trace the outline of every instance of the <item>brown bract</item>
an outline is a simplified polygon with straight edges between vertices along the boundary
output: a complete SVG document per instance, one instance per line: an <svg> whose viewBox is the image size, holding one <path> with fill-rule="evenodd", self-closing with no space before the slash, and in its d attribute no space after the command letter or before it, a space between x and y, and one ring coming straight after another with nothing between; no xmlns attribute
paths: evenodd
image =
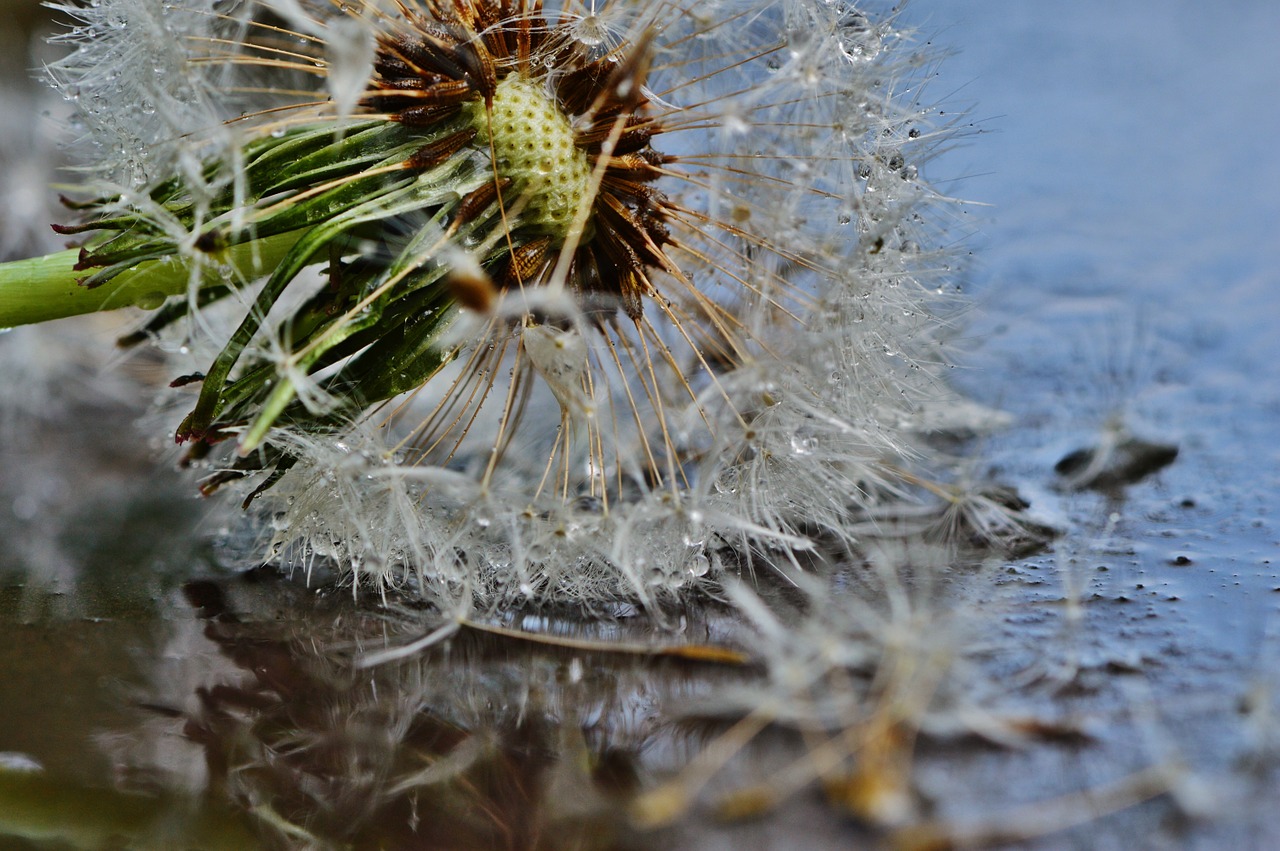
<svg viewBox="0 0 1280 851"><path fill-rule="evenodd" d="M583 310L606 322L619 308L634 321L643 314L642 297L655 292L651 277L655 270L676 271L666 252L671 202L654 184L672 158L659 153L649 143L663 128L652 114L644 86L650 63L649 34L612 50L596 52L573 37L566 22L549 23L538 0L426 0L419 6L399 5L405 25L378 36L373 78L362 106L410 128L431 128L482 107L485 121L491 123L498 86L512 76L538 87L573 129L573 143L589 163L591 198L583 204L580 226L567 232L544 232L515 216L508 222L507 252L486 269L501 290L548 283L558 269ZM498 206L503 217L538 200L517 197L521 188L494 157L493 180L467 195L456 214L455 227ZM492 146L492 136L469 129L420 149L407 163L414 168L431 168L452 156L465 145Z"/></svg>

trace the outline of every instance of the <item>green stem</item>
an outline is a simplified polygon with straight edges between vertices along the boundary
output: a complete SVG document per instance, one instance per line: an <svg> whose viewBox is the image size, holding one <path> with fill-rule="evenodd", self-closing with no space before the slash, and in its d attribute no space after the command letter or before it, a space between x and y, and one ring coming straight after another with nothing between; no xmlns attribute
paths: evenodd
<svg viewBox="0 0 1280 851"><path fill-rule="evenodd" d="M72 316L133 306L154 309L167 297L185 294L191 281L192 264L190 260L177 256L141 263L136 267L121 273L100 287L88 289L77 282L88 273L74 269L80 255L77 248L41 257L0 264L0 328L37 323ZM238 278L251 280L271 272L300 236L302 232L291 232L232 246L224 259ZM218 265L210 263L203 274L202 286L225 282Z"/></svg>

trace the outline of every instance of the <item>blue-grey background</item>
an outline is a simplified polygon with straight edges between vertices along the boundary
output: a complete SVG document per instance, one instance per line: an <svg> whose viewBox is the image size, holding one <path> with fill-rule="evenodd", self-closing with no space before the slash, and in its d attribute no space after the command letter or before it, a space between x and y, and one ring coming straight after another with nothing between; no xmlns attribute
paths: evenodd
<svg viewBox="0 0 1280 851"><path fill-rule="evenodd" d="M992 205L969 213L977 220L972 275L989 327L1007 319L1037 326L1037 338L1068 331L1092 348L1118 345L1114 335L1141 326L1149 334L1146 370L1164 368L1242 408L1218 411L1212 422L1226 428L1269 413L1270 437L1280 436L1277 403L1280 346L1274 332L1280 276L1280 4L1264 0L1236 0L1218 5L1192 2L1079 2L1056 4L1006 0L916 0L906 14L935 44L958 51L943 62L931 93L968 109L979 136L933 165L934 177L972 176L943 186L957 196ZM1057 329L1067 313L1113 316L1113 329ZM1254 447L1258 472L1278 460L1273 440ZM1019 340L1013 362L1026 368L1044 358ZM1055 364L1063 373L1086 368L1086 364ZM1014 405L1019 391L1004 388ZM1008 346L995 338L988 348Z"/></svg>
<svg viewBox="0 0 1280 851"><path fill-rule="evenodd" d="M1273 719L1280 677L1280 207L1280 2L1054 2L915 0L904 13L934 45L956 50L929 85L952 109L967 109L975 136L931 165L928 173L953 195L985 204L966 213L969 290L980 303L968 326L971 351L959 381L971 394L1014 415L1013 427L986 447L990 465L1067 533L1049 551L1009 566L1012 604L996 654L1013 671L1039 670L1079 688L1079 698L1047 697L1039 711L1089 722L1093 745L1051 760L1000 762L990 782L1015 800L1040 800L1058 790L1098 786L1142 765L1178 761L1190 769L1175 804L1098 822L1066 847L1276 847L1274 755L1280 742ZM1093 443L1110 417L1146 439L1178 444L1180 456L1172 466L1112 497L1057 491L1052 465L1067 452ZM976 791L971 801L951 799L945 808L961 817L982 798ZM1066 614L1075 600L1084 612L1074 624ZM1202 819L1173 821L1173 809Z"/></svg>

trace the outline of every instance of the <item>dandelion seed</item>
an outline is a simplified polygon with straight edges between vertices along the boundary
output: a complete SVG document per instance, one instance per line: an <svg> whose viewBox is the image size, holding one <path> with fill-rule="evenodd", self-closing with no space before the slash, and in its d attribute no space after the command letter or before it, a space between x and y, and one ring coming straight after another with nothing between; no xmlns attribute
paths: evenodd
<svg viewBox="0 0 1280 851"><path fill-rule="evenodd" d="M117 111L87 111L100 145L130 152L105 173L133 190L105 189L68 233L86 239L73 268L88 290L122 294L167 262L166 302L146 329L210 336L213 301L240 307L236 325L219 343L177 437L197 462L226 441L238 451L202 488L259 475L251 497L272 500L287 517L275 545L328 557L382 583L414 575L422 592L441 601L559 600L597 605L620 596L651 602L731 565L793 571L817 538L854 543L856 523L927 495L922 433L942 405L940 334L922 204L947 204L920 180L916 166L942 131L917 132L928 111L909 84L919 58L898 49L906 35L844 3L746 0L542 4L536 0L408 0L346 4L266 0L228 7L189 0L159 8L134 0L75 10L77 53L52 73L67 96L129 95L165 107L136 127ZM153 73L112 74L159 39ZM155 152L135 169L134 152Z"/></svg>

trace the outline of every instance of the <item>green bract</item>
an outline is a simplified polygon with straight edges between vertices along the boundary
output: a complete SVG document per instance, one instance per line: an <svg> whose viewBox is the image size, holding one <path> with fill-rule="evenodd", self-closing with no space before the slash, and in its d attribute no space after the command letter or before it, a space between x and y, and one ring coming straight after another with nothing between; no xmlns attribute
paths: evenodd
<svg viewBox="0 0 1280 851"><path fill-rule="evenodd" d="M197 204L181 179L168 181L151 192L151 200L198 237L195 244L216 265L238 246L258 246L277 236L291 241L254 300L253 306L207 371L198 402L178 431L178 439L217 442L233 430L246 430L239 447L243 455L259 448L268 429L277 424L320 430L348 420L364 408L426 382L449 355L433 345L449 321L452 299L441 282L448 270L434 261L462 197L488 180L471 156L453 156L430 168L415 168L414 153L462 129L448 122L433 132L412 131L390 122L370 122L335 130L331 125L303 128L254 140L243 150L243 183L233 180L210 205ZM140 264L176 255L179 247L148 216L126 212L95 219L68 232L98 231L80 254L85 287L100 287ZM273 329L286 348L286 365L242 356L277 301L316 263L327 267L326 281ZM329 370L317 386L336 403L313 411L298 401L294 377ZM156 333L185 313L192 301L174 300L146 326ZM460 227L455 239L479 239L491 224L491 215L476 218ZM240 283L233 279L203 291L201 304L225 297ZM501 242L490 249L495 256L509 249ZM95 205L109 210L113 198ZM220 165L210 164L211 179Z"/></svg>

